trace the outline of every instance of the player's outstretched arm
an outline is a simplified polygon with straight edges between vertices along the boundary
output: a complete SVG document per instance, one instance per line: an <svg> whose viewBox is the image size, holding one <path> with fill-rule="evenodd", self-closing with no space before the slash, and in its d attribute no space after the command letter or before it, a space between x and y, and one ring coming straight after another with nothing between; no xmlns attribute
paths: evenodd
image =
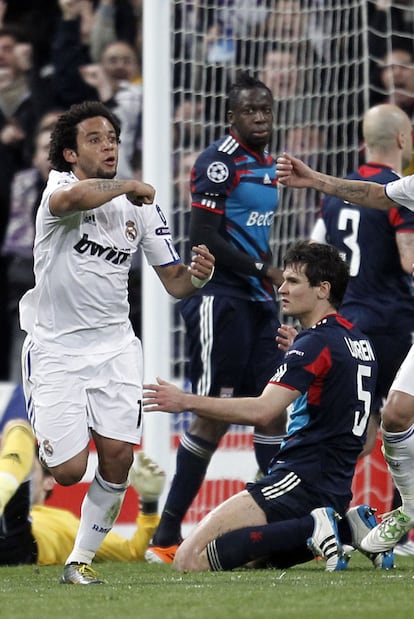
<svg viewBox="0 0 414 619"><path fill-rule="evenodd" d="M177 298L183 298L189 296L194 293L197 289L202 287L208 283L213 275L214 271L215 258L204 244L192 247L193 254L191 262L189 266L182 264L169 265L164 267L156 266L154 268L168 293Z"/></svg>
<svg viewBox="0 0 414 619"><path fill-rule="evenodd" d="M144 411L149 412L183 412L189 409L202 417L246 425L265 426L279 416L285 413L285 409L300 395L299 391L286 388L276 384L268 384L262 394L257 397L229 398L209 397L183 392L174 385L157 377L157 384L144 384Z"/></svg>
<svg viewBox="0 0 414 619"><path fill-rule="evenodd" d="M331 195L353 204L383 210L387 210L396 204L386 196L384 189L384 185L377 183L366 181L347 180L318 172L313 170L299 159L286 153L277 158L277 175L280 184L288 187L305 188L313 188L326 194Z"/></svg>
<svg viewBox="0 0 414 619"><path fill-rule="evenodd" d="M67 215L73 212L89 210L99 207L115 197L125 194L132 203L138 206L145 204L152 204L155 196L155 189L150 185L134 179L129 180L107 179L94 178L92 179L87 179L65 185L58 189L50 196L49 207L52 214L58 216L62 216Z"/></svg>

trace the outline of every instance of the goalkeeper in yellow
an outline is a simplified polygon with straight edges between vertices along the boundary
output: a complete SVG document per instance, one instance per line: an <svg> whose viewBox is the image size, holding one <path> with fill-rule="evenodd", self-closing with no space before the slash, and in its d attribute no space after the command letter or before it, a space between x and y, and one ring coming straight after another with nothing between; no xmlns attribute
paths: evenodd
<svg viewBox="0 0 414 619"><path fill-rule="evenodd" d="M22 419L15 419L6 423L0 443L0 565L36 564L43 565L64 564L66 559L74 544L80 520L71 511L45 505L46 499L50 497L55 482L52 476L41 464L36 456L35 441L29 422ZM108 533L96 555L96 561L143 561L145 551L159 521L158 510L158 500L165 483L165 473L147 456L142 452L137 452L130 473L130 483L139 495L139 511L136 522L137 526L131 538L128 539L112 531Z"/></svg>

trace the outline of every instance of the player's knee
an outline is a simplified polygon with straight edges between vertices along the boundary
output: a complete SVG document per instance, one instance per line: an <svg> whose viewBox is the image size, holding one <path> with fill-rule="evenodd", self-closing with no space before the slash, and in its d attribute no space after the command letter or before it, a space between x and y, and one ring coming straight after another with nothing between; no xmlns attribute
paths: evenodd
<svg viewBox="0 0 414 619"><path fill-rule="evenodd" d="M84 473L80 474L79 472L73 471L60 471L56 473L53 473L54 479L55 477L56 482L63 486L70 486L80 482L83 477Z"/></svg>
<svg viewBox="0 0 414 619"><path fill-rule="evenodd" d="M178 549L174 559L173 566L177 571L182 572L194 572L205 571L206 568L202 568L200 561L200 556L197 551L188 547L188 544L183 543Z"/></svg>
<svg viewBox="0 0 414 619"><path fill-rule="evenodd" d="M188 431L189 433L212 443L218 444L229 428L229 424L214 420L204 419L195 415L192 420Z"/></svg>
<svg viewBox="0 0 414 619"><path fill-rule="evenodd" d="M56 482L63 486L70 486L80 482L86 473L87 463L78 459L74 459L54 467L49 467L50 471L55 478Z"/></svg>

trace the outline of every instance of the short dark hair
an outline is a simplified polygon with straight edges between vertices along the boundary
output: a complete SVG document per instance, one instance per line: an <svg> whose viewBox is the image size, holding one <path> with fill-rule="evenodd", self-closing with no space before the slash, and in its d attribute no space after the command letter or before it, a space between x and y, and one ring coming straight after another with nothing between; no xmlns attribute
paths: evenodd
<svg viewBox="0 0 414 619"><path fill-rule="evenodd" d="M270 99L273 101L273 95L270 89L262 82L246 71L239 74L235 82L231 86L228 93L228 104L227 106L229 110L234 110L238 106L240 94L242 90L264 89L268 94Z"/></svg>
<svg viewBox="0 0 414 619"><path fill-rule="evenodd" d="M328 244L312 243L304 241L298 241L288 248L284 258L284 266L295 264L301 264L305 265L305 273L311 286L317 286L323 281L328 281L331 285L331 290L329 300L334 307L338 309L343 299L349 279L349 267L341 257L336 247Z"/></svg>
<svg viewBox="0 0 414 619"><path fill-rule="evenodd" d="M64 149L68 149L77 150L77 137L78 129L77 125L86 119L101 116L107 119L113 125L118 141L120 133L120 123L114 114L103 104L97 101L87 101L82 103L73 105L59 117L53 129L50 142L49 159L53 168L59 171L64 171L69 172L72 168L71 164L64 159L63 153Z"/></svg>

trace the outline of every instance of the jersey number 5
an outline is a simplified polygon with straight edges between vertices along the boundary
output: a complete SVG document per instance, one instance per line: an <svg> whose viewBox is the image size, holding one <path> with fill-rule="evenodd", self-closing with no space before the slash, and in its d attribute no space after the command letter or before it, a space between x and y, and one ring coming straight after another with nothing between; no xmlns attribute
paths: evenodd
<svg viewBox="0 0 414 619"><path fill-rule="evenodd" d="M363 378L371 376L371 367L365 365L359 364L357 372L357 392L359 401L363 404L362 410L358 411L355 411L355 415L353 427L353 434L358 437L362 436L366 428L368 421L371 408L371 392L364 389Z"/></svg>

